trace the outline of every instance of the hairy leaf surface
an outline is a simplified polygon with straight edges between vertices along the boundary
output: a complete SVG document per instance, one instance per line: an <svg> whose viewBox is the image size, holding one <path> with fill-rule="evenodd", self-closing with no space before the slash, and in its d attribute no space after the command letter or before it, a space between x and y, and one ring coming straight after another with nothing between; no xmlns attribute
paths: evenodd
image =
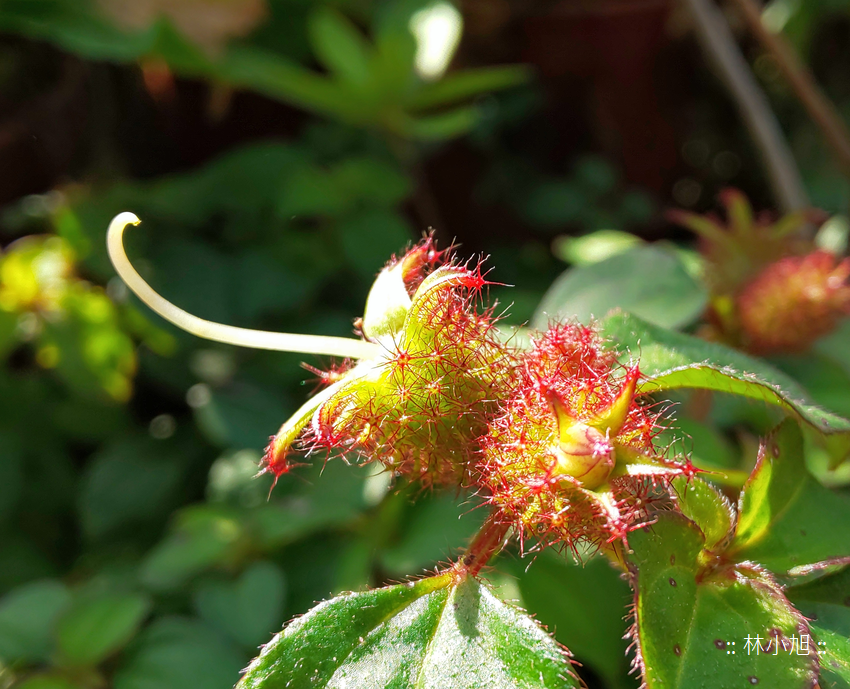
<svg viewBox="0 0 850 689"><path fill-rule="evenodd" d="M580 686L563 651L533 620L495 598L490 591L472 578L457 579L449 573L417 581L360 593L345 594L325 602L291 623L265 647L260 656L252 662L238 686L242 689L276 689L306 687L332 687L338 689L404 687L452 689L565 688Z"/></svg>

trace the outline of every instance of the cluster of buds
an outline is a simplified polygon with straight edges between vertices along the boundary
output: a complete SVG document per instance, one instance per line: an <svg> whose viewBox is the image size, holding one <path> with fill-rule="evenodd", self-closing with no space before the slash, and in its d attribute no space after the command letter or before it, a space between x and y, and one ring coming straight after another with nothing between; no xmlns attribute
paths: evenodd
<svg viewBox="0 0 850 689"><path fill-rule="evenodd" d="M364 462L378 461L396 474L430 485L460 486L476 490L493 511L490 524L516 529L524 545L529 536L541 543L600 544L623 538L645 518L654 490L674 477L693 474L692 465L663 458L654 444L661 416L636 400L639 367L623 368L593 329L575 324L557 324L535 338L529 350L511 346L500 337L492 310L478 311L475 297L486 283L479 269L445 262L429 237L383 269L371 291L361 326L363 337L381 346L379 355L353 366L291 419L272 440L264 459L265 470L277 476L290 470L299 451L324 450L357 457Z"/></svg>
<svg viewBox="0 0 850 689"><path fill-rule="evenodd" d="M737 190L727 188L719 197L726 208L727 225L711 215L702 216L682 211L670 211L670 218L697 233L703 242L701 248L705 261L705 280L711 295L706 336L761 355L806 351L814 341L833 330L840 318L850 314L850 260L840 258L801 236L804 227L824 221L824 216L813 211L788 214L775 221L767 215L755 216L745 196Z"/></svg>
<svg viewBox="0 0 850 689"><path fill-rule="evenodd" d="M492 512L485 535L489 547L498 545L500 535L515 528L524 544L531 537L542 543L563 543L574 550L583 543L598 545L625 538L629 531L640 526L652 497L674 477L694 474L690 462L665 459L654 445L661 415L638 401L638 366L623 368L593 329L573 324L553 325L527 348L516 347L499 331L493 310L478 307L479 296L487 283L479 263L462 265L436 249L430 236L383 269L368 296L358 340L263 333L205 322L169 304L142 281L125 257L120 237L125 225L139 220L129 214L117 217L110 229L109 246L114 265L130 287L156 311L178 325L210 339L267 348L334 354L351 352L347 364L322 377L329 385L303 405L270 441L261 469L277 478L299 464L295 458L317 452L340 455L360 463L379 462L396 476L431 486L463 487L477 491Z"/></svg>

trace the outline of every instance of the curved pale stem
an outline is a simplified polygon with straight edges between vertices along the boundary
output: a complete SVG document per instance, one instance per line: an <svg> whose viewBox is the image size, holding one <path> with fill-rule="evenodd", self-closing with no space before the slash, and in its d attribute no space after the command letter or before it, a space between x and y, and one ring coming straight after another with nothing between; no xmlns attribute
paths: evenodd
<svg viewBox="0 0 850 689"><path fill-rule="evenodd" d="M180 328L199 337L228 344L259 349L305 353L353 358L372 358L379 354L380 346L369 342L348 338L269 332L241 328L212 322L197 317L177 307L162 297L149 286L130 263L123 246L123 234L127 225L137 225L141 222L135 214L123 211L111 221L107 235L107 247L110 258L117 272L131 290L147 305L158 314Z"/></svg>

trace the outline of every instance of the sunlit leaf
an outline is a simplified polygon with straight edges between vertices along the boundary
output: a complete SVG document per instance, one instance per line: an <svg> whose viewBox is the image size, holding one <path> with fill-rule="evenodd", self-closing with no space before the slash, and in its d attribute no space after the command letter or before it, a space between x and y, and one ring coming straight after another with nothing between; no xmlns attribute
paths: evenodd
<svg viewBox="0 0 850 689"><path fill-rule="evenodd" d="M626 358L640 358L641 373L647 378L640 386L641 392L648 392L687 388L706 389L738 395L781 407L826 434L850 434L850 421L815 406L797 383L768 364L725 346L661 328L632 315L620 313L607 317L600 325L603 335L611 339Z"/></svg>
<svg viewBox="0 0 850 689"><path fill-rule="evenodd" d="M796 421L788 419L762 445L757 463L742 492L739 505L740 515L734 540L727 553L739 560L753 560L778 573L784 573L794 568L837 558L850 557L850 529L834 528L835 524L850 524L850 500L820 485L806 470L802 435Z"/></svg>
<svg viewBox="0 0 850 689"><path fill-rule="evenodd" d="M670 251L651 245L638 245L631 249L599 262L569 269L556 280L543 298L531 324L538 328L545 328L550 319L559 321L573 319L584 323L593 318L602 318L615 308L627 310L658 326L673 328L689 324L695 320L705 307L707 296L705 290L685 270L678 258Z"/></svg>
<svg viewBox="0 0 850 689"><path fill-rule="evenodd" d="M594 557L582 565L571 563L565 555L546 550L535 557L532 562L498 563L498 571L512 563L509 571L516 576L523 604L534 617L554 633L557 640L567 646L582 665L587 666L606 680L608 685L624 689L635 686L635 681L628 678L629 664L626 651L628 643L623 637L628 627L623 615L630 601L630 592L627 584L604 557Z"/></svg>
<svg viewBox="0 0 850 689"><path fill-rule="evenodd" d="M683 514L696 524L704 534L706 548L712 550L725 543L732 533L736 518L735 510L723 494L706 482L698 478L685 479L679 476L672 483L678 505Z"/></svg>
<svg viewBox="0 0 850 689"><path fill-rule="evenodd" d="M290 686L379 688L387 687L430 687L447 689L579 687L562 650L533 620L495 598L491 592L472 578L457 579L448 574L363 593L346 594L323 603L291 623L263 649L262 654L250 664L238 686L242 689L269 689Z"/></svg>
<svg viewBox="0 0 850 689"><path fill-rule="evenodd" d="M768 648L768 643L781 644L808 631L804 618L788 603L780 588L754 571L730 565L711 571L701 571L698 559L704 544L703 536L693 523L673 514L661 514L653 526L629 535L636 580L636 630L647 689L682 689L698 687L725 689L755 685L788 689L806 689L812 686L817 676L817 655L798 655L775 645Z"/></svg>

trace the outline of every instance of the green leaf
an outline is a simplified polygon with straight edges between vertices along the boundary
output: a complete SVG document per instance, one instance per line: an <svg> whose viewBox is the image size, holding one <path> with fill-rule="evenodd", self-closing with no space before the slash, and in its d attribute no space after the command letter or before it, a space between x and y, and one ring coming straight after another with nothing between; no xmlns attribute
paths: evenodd
<svg viewBox="0 0 850 689"><path fill-rule="evenodd" d="M633 687L635 681L628 678L627 640L623 639L627 626L623 616L631 597L628 586L604 557L594 557L583 565L568 562L564 555L549 549L542 552L530 563L519 561L513 563L499 562L498 570L511 565L510 571L517 579L523 604L529 613L554 633L557 640L571 650L582 665L588 666L605 680L607 686L620 688Z"/></svg>
<svg viewBox="0 0 850 689"><path fill-rule="evenodd" d="M229 689L233 686L244 663L244 656L232 645L201 623L190 619L175 617L164 617L157 620L142 633L127 650L128 658L115 673L113 689Z"/></svg>
<svg viewBox="0 0 850 689"><path fill-rule="evenodd" d="M450 74L435 82L425 84L417 90L409 105L413 109L426 109L455 103L491 92L516 86L527 82L531 76L531 71L525 64L471 69Z"/></svg>
<svg viewBox="0 0 850 689"><path fill-rule="evenodd" d="M588 210L588 200L584 191L573 180L559 178L538 183L530 190L522 205L523 216L531 223L544 228L561 229L566 225L579 223Z"/></svg>
<svg viewBox="0 0 850 689"><path fill-rule="evenodd" d="M698 687L717 689L735 689L752 685L785 689L807 689L813 685L817 675L816 656L796 655L781 650L776 654L755 651L754 638L760 637L761 648L766 649L777 629L787 639L807 629L805 620L787 601L778 586L759 576L757 570L728 566L702 572L697 562L705 541L698 528L679 514L659 514L654 526L629 534L629 543L633 551L629 558L635 571L637 637L639 642L647 689L692 689Z"/></svg>
<svg viewBox="0 0 850 689"><path fill-rule="evenodd" d="M355 25L340 13L327 7L323 6L314 13L309 22L310 35L315 53L324 66L343 80L358 86L366 84L370 78L371 48Z"/></svg>
<svg viewBox="0 0 850 689"><path fill-rule="evenodd" d="M329 115L355 124L368 121L368 113L364 113L362 104L359 100L350 98L350 94L342 85L269 52L248 46L233 46L229 50L225 61L219 65L219 72L222 78L237 86L246 87L274 99L325 115Z"/></svg>
<svg viewBox="0 0 850 689"><path fill-rule="evenodd" d="M812 645L818 649L821 669L820 684L822 689L850 689L850 567L844 570L809 583L789 590L789 597L796 607L811 620Z"/></svg>
<svg viewBox="0 0 850 689"><path fill-rule="evenodd" d="M183 508L179 515L173 531L149 553L141 565L140 578L145 585L157 590L167 590L178 586L199 573L215 565L226 562L234 555L244 534L244 527L237 512L223 508L216 508L204 505Z"/></svg>
<svg viewBox="0 0 850 689"><path fill-rule="evenodd" d="M223 447L242 448L261 448L267 444L270 433L278 427L281 418L287 418L287 409L279 394L275 394L272 389L255 385L246 381L234 381L232 384L218 388L213 393L209 402L195 409L195 417L198 425L210 441Z"/></svg>
<svg viewBox="0 0 850 689"><path fill-rule="evenodd" d="M255 648L268 639L271 630L278 628L282 621L285 592L285 578L280 568L269 562L255 562L234 582L216 581L207 581L200 584L194 593L194 603L200 617L241 645L250 648Z"/></svg>
<svg viewBox="0 0 850 689"><path fill-rule="evenodd" d="M724 346L687 335L666 330L630 314L615 313L600 323L601 333L615 343L626 359L639 356L641 372L647 379L639 386L642 393L685 388L706 389L738 395L781 407L825 434L850 434L850 421L815 406L795 381L766 363Z"/></svg>
<svg viewBox="0 0 850 689"><path fill-rule="evenodd" d="M447 689L579 687L562 650L535 622L495 598L489 590L471 578L455 579L451 574L443 575L362 593L345 594L320 605L288 625L249 666L238 687L242 689L272 689L288 687L356 687L360 689L431 687Z"/></svg>
<svg viewBox="0 0 850 689"><path fill-rule="evenodd" d="M278 501L273 500L262 504L248 513L248 521L252 534L261 548L275 551L308 535L340 525L350 524L369 503L366 497L370 467L350 467L341 462L329 462L299 471L299 478L310 483L307 489Z"/></svg>
<svg viewBox="0 0 850 689"><path fill-rule="evenodd" d="M21 495L24 481L24 457L22 443L17 435L4 431L0 435L0 474L0 521L2 521L14 511Z"/></svg>
<svg viewBox="0 0 850 689"><path fill-rule="evenodd" d="M454 494L444 495L422 496L412 508L404 520L403 531L400 540L391 547L383 550L381 557L382 563L390 575L403 576L418 573L439 563L448 561L458 548L469 541L480 528L484 517L483 510L470 510L469 505L458 500Z"/></svg>
<svg viewBox="0 0 850 689"><path fill-rule="evenodd" d="M335 228L335 234L347 260L357 273L368 279L373 278L381 269L389 256L410 240L412 233L408 225L400 214L388 210L368 210L338 223ZM402 279L398 270L398 279Z"/></svg>
<svg viewBox="0 0 850 689"><path fill-rule="evenodd" d="M850 501L819 484L807 471L804 457L803 438L796 421L788 419L761 446L757 463L741 494L739 505L739 519L734 539L726 554L740 560L753 560L778 573L785 573L793 568L842 557L850 557L850 529L835 526L850 524Z"/></svg>
<svg viewBox="0 0 850 689"><path fill-rule="evenodd" d="M850 639L847 633L840 634L826 628L818 622L811 624L812 633L810 645L818 649L821 666L819 685L820 689L850 689Z"/></svg>
<svg viewBox="0 0 850 689"><path fill-rule="evenodd" d="M90 459L82 478L78 501L78 509L84 534L89 539L100 539L122 528L133 527L161 518L163 513L174 507L177 489L186 470L186 461L181 461L187 450L185 443L176 444L172 441L157 441L148 436L134 435L105 446Z"/></svg>
<svg viewBox="0 0 850 689"><path fill-rule="evenodd" d="M479 119L479 109L474 106L463 106L436 115L422 116L405 120L402 124L400 130L403 134L422 141L443 141L463 135L473 128Z"/></svg>
<svg viewBox="0 0 850 689"><path fill-rule="evenodd" d="M771 363L779 369L800 383L815 402L826 409L844 416L850 416L850 397L845 393L850 386L850 376L840 364L816 352L808 352L804 355L777 357L771 358Z"/></svg>
<svg viewBox="0 0 850 689"><path fill-rule="evenodd" d="M15 589L0 600L0 659L5 664L45 660L49 654L53 645L52 638L55 622L71 601L71 595L63 584L57 581L47 580L28 584Z"/></svg>
<svg viewBox="0 0 850 689"><path fill-rule="evenodd" d="M64 660L73 665L96 665L129 642L135 634L150 608L150 601L148 597L140 594L109 594L77 602L62 616L57 627L57 638L58 646Z"/></svg>
<svg viewBox="0 0 850 689"><path fill-rule="evenodd" d="M705 547L710 550L714 550L730 536L735 524L735 512L728 500L718 491L706 482L696 478L686 479L682 477L676 477L672 482L679 507L683 514L700 528L705 538Z"/></svg>
<svg viewBox="0 0 850 689"><path fill-rule="evenodd" d="M632 312L656 325L671 328L684 326L696 319L705 307L707 296L704 289L686 272L678 258L671 252L654 245L641 245L594 264L576 267L565 272L556 280L544 296L532 321L533 327L544 328L551 319L560 321L572 319L585 323L592 318L603 318L611 309L620 308Z"/></svg>
<svg viewBox="0 0 850 689"><path fill-rule="evenodd" d="M72 682L64 678L53 675L35 675L27 679L23 682L15 685L15 689L85 689L80 685Z"/></svg>
<svg viewBox="0 0 850 689"><path fill-rule="evenodd" d="M554 240L552 249L555 256L563 261L574 265L583 266L594 264L623 253L642 243L640 238L632 234L618 230L604 229L579 237L566 235L558 237Z"/></svg>

